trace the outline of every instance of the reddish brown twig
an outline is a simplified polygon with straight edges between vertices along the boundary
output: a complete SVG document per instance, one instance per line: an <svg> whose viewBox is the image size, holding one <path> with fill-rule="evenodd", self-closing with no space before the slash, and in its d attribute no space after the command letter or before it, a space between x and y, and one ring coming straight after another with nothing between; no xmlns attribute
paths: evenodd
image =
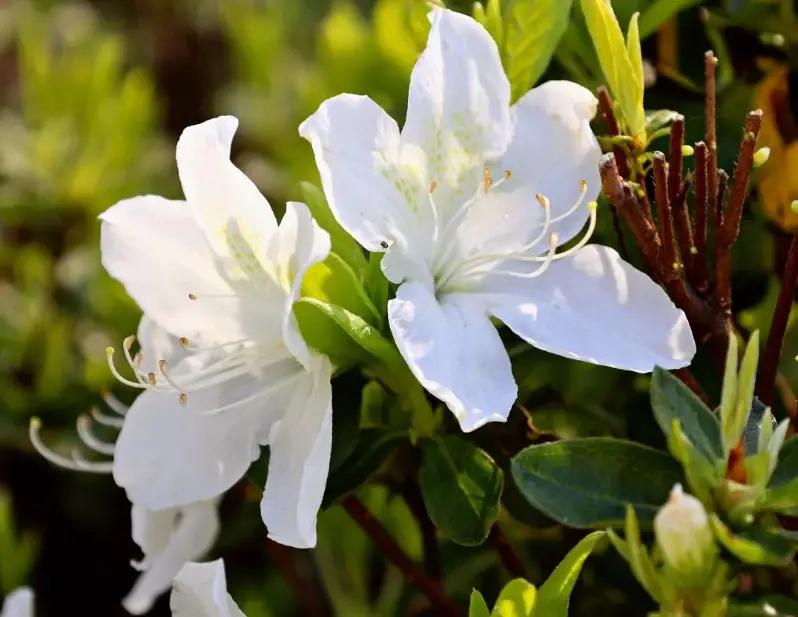
<svg viewBox="0 0 798 617"><path fill-rule="evenodd" d="M705 140L707 151L706 157L707 165L707 184L708 206L713 218L718 211L717 205L718 183L717 145L716 122L716 80L715 76L717 61L712 50L705 52ZM716 219L713 223L714 230L719 229L719 223Z"/></svg>
<svg viewBox="0 0 798 617"><path fill-rule="evenodd" d="M680 276L680 261L676 252L675 233L668 187L668 173L663 153L655 151L653 160L655 197L655 203L657 210L659 229L662 244L661 257L661 274L664 278L663 281L670 281Z"/></svg>
<svg viewBox="0 0 798 617"><path fill-rule="evenodd" d="M406 502L411 512L417 520L420 527L422 538L425 572L433 579L440 580L442 576L442 570L436 529L428 515L419 486L415 479L420 465L419 451L413 449L414 463L414 474L409 478L404 487L403 493Z"/></svg>
<svg viewBox="0 0 798 617"><path fill-rule="evenodd" d="M694 232L694 243L697 255L695 259L690 281L700 296L705 296L709 286L706 258L708 210L707 155L707 150L705 142L696 142L695 147L695 173Z"/></svg>
<svg viewBox="0 0 798 617"><path fill-rule="evenodd" d="M672 370L672 373L680 379L684 384L688 386L693 393L707 405L711 405L711 402L707 394L703 390L693 374L686 368Z"/></svg>
<svg viewBox="0 0 798 617"><path fill-rule="evenodd" d="M599 86L597 90L597 95L600 109L608 130L609 135L613 137L621 136L621 132L619 124L615 115L612 100L609 92L606 86ZM623 177L628 177L629 173L629 169L626 158L626 153L620 145L615 145L612 150L615 157L620 172Z"/></svg>
<svg viewBox="0 0 798 617"><path fill-rule="evenodd" d="M677 232L679 250L688 280L690 280L693 269L694 271L695 251L691 222L686 200L687 196L687 190L692 180L690 174L683 181L683 156L682 151L684 136L684 117L680 116L671 124L671 132L668 171L668 195Z"/></svg>
<svg viewBox="0 0 798 617"><path fill-rule="evenodd" d="M782 276L780 289L775 310L772 319L766 346L761 358L760 367L755 390L758 397L765 405L772 406L780 356L789 317L798 284L798 236L794 235L791 242L784 271Z"/></svg>
<svg viewBox="0 0 798 617"><path fill-rule="evenodd" d="M280 570L289 586L294 593L302 609L303 614L309 617L328 617L332 615L331 609L323 599L322 595L314 590L314 582L301 574L297 566L297 549L282 545L267 538L266 543L266 551L270 558Z"/></svg>
<svg viewBox="0 0 798 617"><path fill-rule="evenodd" d="M498 523L495 523L491 529L489 536L489 540L496 550L506 571L514 578L521 578L528 579L528 574L525 566L500 528Z"/></svg>
<svg viewBox="0 0 798 617"><path fill-rule="evenodd" d="M427 576L418 564L411 559L407 555L383 526L365 507L356 497L349 495L342 503L345 510L361 527L369 536L385 557L400 570L406 579L424 594L437 614L443 617L465 617L463 612L452 599L447 596L441 584L437 581Z"/></svg>
<svg viewBox="0 0 798 617"><path fill-rule="evenodd" d="M734 177L734 183L727 207L723 213L715 244L715 275L714 282L717 307L729 328L733 327L731 311L731 248L738 238L745 200L747 196L748 184L762 118L761 110L749 112L746 120L744 136L741 145Z"/></svg>

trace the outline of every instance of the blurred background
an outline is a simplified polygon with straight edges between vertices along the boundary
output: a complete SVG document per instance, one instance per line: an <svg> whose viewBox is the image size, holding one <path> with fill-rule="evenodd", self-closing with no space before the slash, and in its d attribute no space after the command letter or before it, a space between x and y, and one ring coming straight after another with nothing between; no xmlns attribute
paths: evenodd
<svg viewBox="0 0 798 617"><path fill-rule="evenodd" d="M425 5L418 0L1 0L0 5L0 597L24 583L37 590L37 615L125 615L119 603L137 575L128 562L141 556L130 538L130 505L109 476L75 473L53 467L34 452L27 437L30 417L42 418L46 443L64 454L79 444L74 427L77 416L104 404L102 394L109 390L128 403L134 393L115 383L106 366L104 349L136 331L138 309L100 267L98 214L120 199L146 192L181 198L174 160L174 146L182 128L220 114L235 114L241 121L232 156L279 210L286 200L301 200L300 180L318 181L309 146L297 136L297 126L326 98L342 92L368 94L402 122L410 71L426 39ZM677 110L687 117L688 143L703 137L702 53L711 46L719 57L719 146L721 166L731 171L746 111L758 106L766 111L765 145L773 147L770 161L759 177L735 255L734 306L740 328L766 330L775 300L786 234L798 224L788 205L798 197L798 61L798 27L793 0L734 0L711 2L676 0L613 0L623 29L634 10L659 10L644 35L644 54L651 67L646 109ZM211 555L225 557L231 592L249 617L296 615L423 615L425 605L339 507L331 506L321 515L319 548L301 553L266 543L253 488L243 481L222 502L223 533ZM564 360L510 342L522 405L530 412L535 429L518 410L507 425L476 433L476 438L525 444L538 439L596 435L624 436L662 447L647 401L647 378ZM548 522L506 487L501 524L530 567L533 582L540 582L582 534ZM651 608L620 560L610 551L591 558L572 601L572 615L641 615ZM447 589L463 603L474 585L491 601L506 576L490 543L471 549L440 541ZM361 496L413 557L421 557L422 536L411 498L386 481L361 490ZM577 7L545 78L568 78L593 89L603 81ZM798 386L798 329L790 328L784 362L785 387ZM693 371L710 394L717 394L718 375L699 353ZM337 396L357 401L363 381L351 374L336 385ZM597 240L618 246L608 207L604 209ZM759 581L760 590L784 588L778 577ZM168 615L168 599L162 599L151 614ZM466 0L447 4L470 13L472 3ZM114 431L97 431L111 441Z"/></svg>

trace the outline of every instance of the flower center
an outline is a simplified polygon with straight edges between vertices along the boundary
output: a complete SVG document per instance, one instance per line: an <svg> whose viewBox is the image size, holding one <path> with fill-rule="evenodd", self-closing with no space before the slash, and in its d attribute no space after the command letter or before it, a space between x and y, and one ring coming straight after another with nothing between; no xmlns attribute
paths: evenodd
<svg viewBox="0 0 798 617"><path fill-rule="evenodd" d="M430 187L429 198L435 222L436 251L432 264L436 287L439 292L452 291L462 286L468 286L488 273L527 279L535 278L542 275L552 262L570 256L587 244L595 230L597 217L597 202L588 202L589 218L587 230L574 246L560 253L556 252L559 242L559 235L550 228L555 224L577 213L584 203L588 185L583 179L579 183L579 197L565 212L555 217L551 217L551 205L548 198L539 193L536 198L544 214L544 220L532 229L537 232L532 240L518 247L490 253L477 253L461 258L451 258L458 245L453 237L457 229L465 220L470 210L478 200L510 179L512 173L507 170L499 181L494 182L490 170L486 168L481 182L475 194L459 206L444 226L440 224L439 208L435 205L434 194L437 183L433 181ZM538 267L527 271L500 267L507 262L538 263ZM546 245L546 251L540 250Z"/></svg>

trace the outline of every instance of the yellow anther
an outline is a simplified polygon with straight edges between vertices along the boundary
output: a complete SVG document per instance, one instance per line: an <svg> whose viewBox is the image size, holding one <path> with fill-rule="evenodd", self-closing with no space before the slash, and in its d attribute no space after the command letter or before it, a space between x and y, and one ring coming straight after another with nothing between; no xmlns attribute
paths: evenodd
<svg viewBox="0 0 798 617"><path fill-rule="evenodd" d="M140 365L143 361L143 356L141 352L137 352L134 357L134 362L138 365Z"/></svg>
<svg viewBox="0 0 798 617"><path fill-rule="evenodd" d="M511 176L511 171L509 170L505 170L504 173L504 179L506 180L510 178Z"/></svg>
<svg viewBox="0 0 798 617"><path fill-rule="evenodd" d="M149 372L148 375L148 379L151 384L151 385L155 386L157 382L155 373L153 372Z"/></svg>
<svg viewBox="0 0 798 617"><path fill-rule="evenodd" d="M590 211L594 211L597 210L598 206L598 202L596 201L591 201L589 202L588 202L587 206Z"/></svg>
<svg viewBox="0 0 798 617"><path fill-rule="evenodd" d="M433 193L436 189L438 185L437 181L433 180L432 180L430 184L429 191L431 193Z"/></svg>
<svg viewBox="0 0 798 617"><path fill-rule="evenodd" d="M167 363L165 359L159 360L158 364L159 368L162 373L165 373L167 369Z"/></svg>
<svg viewBox="0 0 798 617"><path fill-rule="evenodd" d="M194 294L189 292L188 297L191 300L197 300L197 296Z"/></svg>
<svg viewBox="0 0 798 617"><path fill-rule="evenodd" d="M536 198L540 205L545 209L549 207L550 207L550 201L542 194L537 192L536 197Z"/></svg>
<svg viewBox="0 0 798 617"><path fill-rule="evenodd" d="M489 191L493 183L492 175L490 169L486 167L483 172L483 183L485 194Z"/></svg>
<svg viewBox="0 0 798 617"><path fill-rule="evenodd" d="M585 180L581 179L579 181L580 193L582 193L586 192L587 188L587 183Z"/></svg>
<svg viewBox="0 0 798 617"><path fill-rule="evenodd" d="M179 339L179 343L181 346L182 347L187 347L189 342L187 338L185 337L180 337Z"/></svg>
<svg viewBox="0 0 798 617"><path fill-rule="evenodd" d="M187 397L186 393L180 393L178 400L181 406L185 407L187 402Z"/></svg>

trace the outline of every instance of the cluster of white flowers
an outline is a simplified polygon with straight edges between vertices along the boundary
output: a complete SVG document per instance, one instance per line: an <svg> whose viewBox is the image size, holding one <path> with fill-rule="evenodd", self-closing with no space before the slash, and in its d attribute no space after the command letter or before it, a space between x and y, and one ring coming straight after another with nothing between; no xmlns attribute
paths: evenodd
<svg viewBox="0 0 798 617"><path fill-rule="evenodd" d="M600 147L589 126L598 106L591 92L571 82L550 82L533 89L514 105L496 45L483 27L465 15L435 8L427 46L412 72L406 123L402 129L371 99L346 93L326 101L298 130L311 143L329 205L339 224L369 252L384 252L381 271L398 287L386 310L397 347L420 384L452 410L464 432L507 418L517 394L508 354L491 320L497 319L535 347L571 358L638 372L686 366L696 351L686 317L648 277L623 261L611 247L587 244L596 226ZM108 349L109 366L120 381L142 391L128 410L109 398L119 417L95 414L95 420L121 427L115 445L97 441L84 421L81 434L87 446L114 457L106 464L59 456L42 444L35 422L30 430L35 444L50 460L73 469L111 473L132 502L133 534L145 557L135 565L144 572L124 604L133 615L147 612L156 597L174 585L171 604L175 615L243 615L227 594L222 563L194 564L212 545L218 530L217 502L268 446L270 463L260 511L270 539L304 549L316 544L316 519L326 485L332 442L332 363L305 343L292 311L307 269L329 256L330 238L302 203L289 203L279 224L261 192L229 159L237 119L221 116L185 130L177 145L177 167L186 200L174 201L151 195L124 200L102 213L102 263L123 285L145 314L137 336L125 339L118 354ZM2 617L31 614L32 598L27 591L8 600Z"/></svg>

